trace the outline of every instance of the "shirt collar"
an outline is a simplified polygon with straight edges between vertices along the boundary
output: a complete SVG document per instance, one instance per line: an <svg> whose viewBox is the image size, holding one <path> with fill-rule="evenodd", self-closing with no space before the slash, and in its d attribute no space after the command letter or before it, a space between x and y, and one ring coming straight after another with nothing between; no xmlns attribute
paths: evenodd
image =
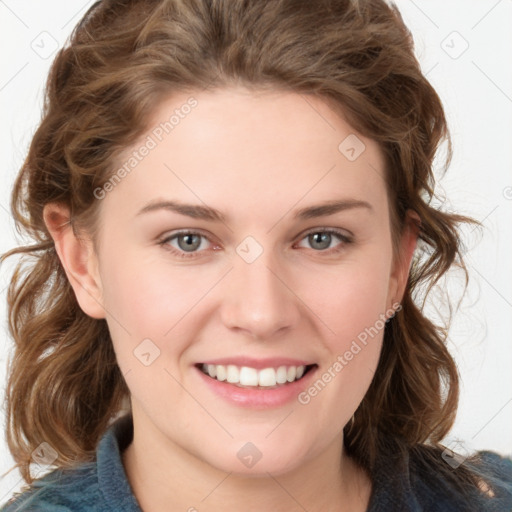
<svg viewBox="0 0 512 512"><path fill-rule="evenodd" d="M122 461L121 456L122 451L130 444L133 438L133 420L130 412L114 421L100 441L97 450L97 465L99 488L107 503L110 510L122 510L126 512L142 512L131 489Z"/></svg>

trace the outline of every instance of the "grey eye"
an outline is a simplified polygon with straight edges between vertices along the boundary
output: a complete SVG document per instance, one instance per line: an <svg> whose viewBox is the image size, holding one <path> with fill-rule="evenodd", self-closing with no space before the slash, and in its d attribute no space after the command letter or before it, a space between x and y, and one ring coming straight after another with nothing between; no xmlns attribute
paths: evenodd
<svg viewBox="0 0 512 512"><path fill-rule="evenodd" d="M308 241L314 249L328 249L331 244L332 238L332 234L327 232L318 232L316 233L312 233L308 235Z"/></svg>
<svg viewBox="0 0 512 512"><path fill-rule="evenodd" d="M174 237L177 239L179 248L187 252L192 252L198 249L201 243L202 236L197 234L188 233L186 234L181 234Z"/></svg>

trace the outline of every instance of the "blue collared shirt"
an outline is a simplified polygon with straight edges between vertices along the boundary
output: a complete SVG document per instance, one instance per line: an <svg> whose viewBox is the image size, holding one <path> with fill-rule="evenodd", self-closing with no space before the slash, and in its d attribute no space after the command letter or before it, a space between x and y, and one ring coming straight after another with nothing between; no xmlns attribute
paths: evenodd
<svg viewBox="0 0 512 512"><path fill-rule="evenodd" d="M83 464L75 469L56 469L42 478L34 481L29 489L15 496L0 510L6 512L142 512L129 484L121 458L122 451L131 443L133 436L132 416L128 414L116 420L107 431L98 444L95 461ZM476 490L471 499L464 498L435 471L431 469L413 454L389 455L380 459L372 478L373 487L368 512L512 512L512 460L488 451L481 451L483 464L480 468L481 473L491 485L492 498Z"/></svg>

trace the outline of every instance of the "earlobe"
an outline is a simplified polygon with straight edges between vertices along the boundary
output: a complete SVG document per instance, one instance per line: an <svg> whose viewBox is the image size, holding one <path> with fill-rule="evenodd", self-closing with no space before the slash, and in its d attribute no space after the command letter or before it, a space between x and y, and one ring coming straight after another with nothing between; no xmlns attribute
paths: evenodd
<svg viewBox="0 0 512 512"><path fill-rule="evenodd" d="M51 203L44 206L43 215L45 224L54 242L56 251L81 308L91 318L101 319L106 317L102 299L102 292L100 276L97 270L97 258L90 240L78 238L74 232L70 220L69 209L65 205Z"/></svg>
<svg viewBox="0 0 512 512"><path fill-rule="evenodd" d="M408 210L405 225L400 242L400 258L395 262L391 280L395 283L394 290L390 290L389 299L391 304L401 302L407 283L414 253L416 248L421 224L421 220L417 213L412 210Z"/></svg>

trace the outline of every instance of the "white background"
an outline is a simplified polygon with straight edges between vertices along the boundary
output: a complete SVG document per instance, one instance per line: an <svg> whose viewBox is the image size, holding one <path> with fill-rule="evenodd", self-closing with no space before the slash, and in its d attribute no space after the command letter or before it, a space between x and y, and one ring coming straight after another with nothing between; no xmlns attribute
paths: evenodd
<svg viewBox="0 0 512 512"><path fill-rule="evenodd" d="M470 275L470 287L450 330L450 348L460 368L462 391L458 417L450 438L464 440L468 449L488 449L512 456L512 214L512 0L399 0L397 4L414 36L418 57L424 71L440 95L447 111L455 148L454 160L447 174L440 182L439 192L448 198L445 205L456 211L471 215L484 223L485 230L479 239L477 230L466 232L469 251L467 258ZM43 86L55 48L63 45L70 31L93 1L69 0L65 2L25 0L0 0L0 102L1 108L0 127L1 167L0 196L0 252L4 252L16 243L9 211L9 194L15 176L23 160L40 115ZM5 291L13 261L0 267L0 391L2 399L7 359L13 345L7 333ZM19 487L20 477L16 470L0 480L0 505ZM7 471L13 463L3 440L5 418L1 408L0 473ZM449 287L455 292L460 289L460 279L455 276Z"/></svg>

